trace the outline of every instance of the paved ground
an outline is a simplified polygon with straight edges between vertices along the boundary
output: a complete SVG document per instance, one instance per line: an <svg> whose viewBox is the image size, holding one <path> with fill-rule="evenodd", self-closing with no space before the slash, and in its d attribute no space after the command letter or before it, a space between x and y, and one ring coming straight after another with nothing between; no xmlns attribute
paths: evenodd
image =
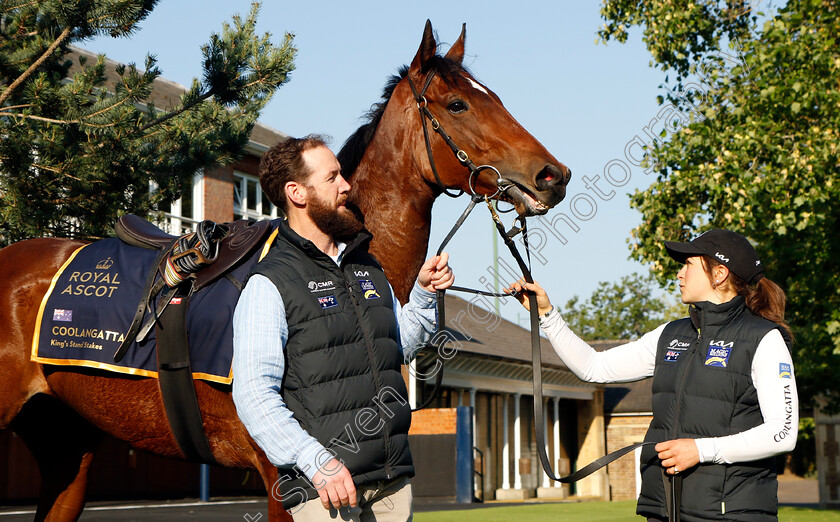
<svg viewBox="0 0 840 522"><path fill-rule="evenodd" d="M178 501L154 502L90 502L79 520L83 522L94 521L145 522L151 521L174 522L192 521L223 522L267 522L267 504L264 499L246 498L217 499L205 504L189 499ZM800 506L817 507L819 500L816 480L792 478L779 480L779 504ZM30 506L0 507L0 522L12 522L33 520L34 508ZM492 502L464 505L416 502L415 511L431 511L445 509L470 509L513 504Z"/></svg>
<svg viewBox="0 0 840 522"><path fill-rule="evenodd" d="M819 497L818 484L816 479L804 479L797 477L784 476L780 476L779 485L778 498L780 504L796 506L813 507L818 507L819 503Z"/></svg>

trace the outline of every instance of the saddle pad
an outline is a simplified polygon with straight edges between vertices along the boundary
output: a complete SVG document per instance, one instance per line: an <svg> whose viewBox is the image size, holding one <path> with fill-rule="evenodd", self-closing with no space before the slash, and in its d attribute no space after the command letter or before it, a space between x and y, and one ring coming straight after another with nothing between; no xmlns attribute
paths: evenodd
<svg viewBox="0 0 840 522"><path fill-rule="evenodd" d="M154 327L142 343L133 342L123 359L115 364L113 357L129 328L142 295L144 283L159 251L131 246L116 238L108 238L79 248L53 278L51 285L41 304L35 329L31 357L33 361L51 365L82 366L147 377L157 377ZM228 384L232 381L233 330L232 319L239 292L232 282L223 277L192 295L186 318L193 378ZM243 283L259 258L259 248L229 273ZM144 323L151 315L147 311Z"/></svg>

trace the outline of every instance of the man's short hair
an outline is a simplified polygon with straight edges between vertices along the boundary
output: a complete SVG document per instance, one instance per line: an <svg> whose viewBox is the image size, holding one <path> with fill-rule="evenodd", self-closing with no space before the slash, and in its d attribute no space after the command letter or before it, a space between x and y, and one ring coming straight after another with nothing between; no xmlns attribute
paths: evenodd
<svg viewBox="0 0 840 522"><path fill-rule="evenodd" d="M262 157L259 169L260 184L265 194L272 203L285 212L287 207L287 202L285 194L285 187L288 182L305 183L310 174L302 158L302 152L322 146L327 148L329 140L326 136L315 134L310 134L302 138L296 138L290 137L270 148Z"/></svg>

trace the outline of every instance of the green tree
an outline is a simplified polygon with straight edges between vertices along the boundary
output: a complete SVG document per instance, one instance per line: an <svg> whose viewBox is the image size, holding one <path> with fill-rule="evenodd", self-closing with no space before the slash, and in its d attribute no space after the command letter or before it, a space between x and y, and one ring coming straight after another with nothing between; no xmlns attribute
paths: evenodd
<svg viewBox="0 0 840 522"><path fill-rule="evenodd" d="M647 162L659 173L652 186L631 196L631 205L642 213L642 223L632 231L631 249L633 258L650 263L663 284L673 269L662 246L662 239L684 240L713 226L737 230L756 242L769 276L786 290L788 297L788 318L797 339L793 352L801 398L805 400L823 396L835 407L840 406L840 210L840 162L838 156L840 122L840 54L836 40L840 27L836 0L790 0L772 16L749 11L747 2L689 1L639 2L628 0L607 0L601 11L607 22L599 34L604 41L627 38L627 26L643 25L645 41L658 67L666 73L661 104L691 103L693 117L687 118L684 112L667 122L658 141L649 145ZM717 46L730 55L740 48L741 64L725 67ZM709 87L686 97L684 87L701 80Z"/></svg>
<svg viewBox="0 0 840 522"><path fill-rule="evenodd" d="M158 0L9 0L0 2L0 157L0 246L32 236L99 237L109 235L114 220L123 213L146 215L179 197L184 182L199 170L217 164L229 164L240 157L258 115L278 87L287 81L294 65L293 35L287 34L280 45L272 44L269 33L259 36L254 32L259 5L254 3L247 17L236 16L203 46L203 79L194 81L177 106L161 112L149 100L154 80L161 75L153 56L147 56L142 71L134 65L117 67L117 83L106 83L104 55L100 55L92 65L80 57L81 71L67 78L72 63L68 58L68 45L101 35L128 37L154 8ZM150 193L150 181L158 188Z"/></svg>
<svg viewBox="0 0 840 522"><path fill-rule="evenodd" d="M587 300L583 301L577 296L573 296L561 310L561 314L575 333L585 340L617 340L636 339L645 333L654 329L665 322L685 315L685 307L677 300L666 295L656 295L657 283L651 275L632 274L621 278L618 283L600 282L597 288Z"/></svg>

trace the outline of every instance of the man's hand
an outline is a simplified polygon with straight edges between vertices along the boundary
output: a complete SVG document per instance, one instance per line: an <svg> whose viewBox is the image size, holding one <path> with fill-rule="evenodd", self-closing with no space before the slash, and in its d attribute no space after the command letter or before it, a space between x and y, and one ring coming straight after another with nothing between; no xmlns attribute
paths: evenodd
<svg viewBox="0 0 840 522"><path fill-rule="evenodd" d="M324 508L328 510L333 507L337 510L343 506L357 507L357 497L355 485L348 469L338 460L334 458L329 461L316 472L312 479L313 484L318 493Z"/></svg>
<svg viewBox="0 0 840 522"><path fill-rule="evenodd" d="M525 307L525 309L530 311L530 301L528 297L529 292L534 293L536 297L538 312L541 316L550 311L552 306L549 297L543 288L537 283L527 283L523 278L518 281L513 283L507 288L503 289L506 293L513 294L516 299Z"/></svg>
<svg viewBox="0 0 840 522"><path fill-rule="evenodd" d="M663 442L656 444L655 448L661 461L661 465L666 469L666 473L673 475L687 470L699 464L699 452L694 439L678 439Z"/></svg>
<svg viewBox="0 0 840 522"><path fill-rule="evenodd" d="M417 279L418 284L424 289L430 292L434 292L437 290L443 290L451 286L454 282L454 275L452 270L448 263L449 254L443 251L440 256L434 256L428 259L422 266L419 272Z"/></svg>

